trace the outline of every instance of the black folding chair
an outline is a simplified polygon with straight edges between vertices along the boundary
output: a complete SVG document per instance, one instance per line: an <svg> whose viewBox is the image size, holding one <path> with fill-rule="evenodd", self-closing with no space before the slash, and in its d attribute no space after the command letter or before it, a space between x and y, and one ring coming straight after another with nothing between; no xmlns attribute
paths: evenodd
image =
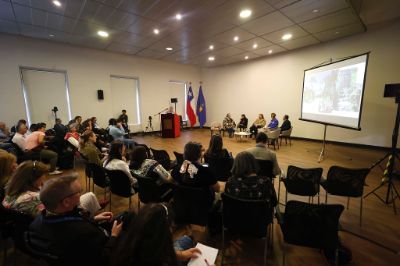
<svg viewBox="0 0 400 266"><path fill-rule="evenodd" d="M106 168L106 172L108 177L110 181L110 188L111 192L109 196L110 206L110 210L111 212L111 205L112 194L114 194L129 199L129 210L131 207L131 197L135 194L132 190L131 182L129 177L126 174L126 173L120 170L107 170Z"/></svg>
<svg viewBox="0 0 400 266"><path fill-rule="evenodd" d="M314 248L321 249L325 251L331 250L335 250L336 255L339 244L339 239L338 235L339 221L340 216L344 208L342 205L322 205L312 204L296 201L288 201L283 215L277 206L276 213L277 220L280 225L284 240L286 243L291 244ZM283 265L285 265L285 247L283 250ZM338 262L337 255L335 261Z"/></svg>
<svg viewBox="0 0 400 266"><path fill-rule="evenodd" d="M320 182L323 170L322 168L302 168L290 165L288 167L287 174L285 178L280 178L278 189L278 203L280 198L280 182L283 182L286 188L285 199L285 205L287 202L288 193L303 196L309 196L309 203L312 202L314 196L318 195L318 205L320 202L320 196L319 192Z"/></svg>
<svg viewBox="0 0 400 266"><path fill-rule="evenodd" d="M150 203L169 202L173 195L173 185L169 183L157 184L154 178L141 176L134 173L132 173L134 177L138 180L138 194L139 198L138 203L138 210L140 210L140 202L146 203Z"/></svg>
<svg viewBox="0 0 400 266"><path fill-rule="evenodd" d="M209 209L212 205L212 199L210 196L211 191L200 188L196 188L185 186L178 185L174 186L173 193L173 197L172 208L174 212L175 218L175 222L178 224L194 224L202 226L207 226Z"/></svg>
<svg viewBox="0 0 400 266"><path fill-rule="evenodd" d="M179 153L175 151L173 152L176 158L177 165L181 165L183 163L184 159L183 154L181 153Z"/></svg>
<svg viewBox="0 0 400 266"><path fill-rule="evenodd" d="M231 178L231 171L233 164L234 160L232 157L216 158L211 158L207 156L205 156L205 162L208 163L209 168L214 175L217 179L219 181L223 181L223 182L227 181L230 176Z"/></svg>
<svg viewBox="0 0 400 266"><path fill-rule="evenodd" d="M104 189L104 199L106 199L106 195L107 191L110 187L110 181L108 177L107 176L106 170L101 166L93 163L88 163L87 166L89 172L90 170L90 175L93 180L92 186L92 190L94 193L94 184Z"/></svg>
<svg viewBox="0 0 400 266"><path fill-rule="evenodd" d="M269 235L272 236L273 230L273 215L274 207L270 199L264 200L249 200L241 199L222 193L221 195L223 204L222 235L222 260L221 264L223 264L224 259L225 241L225 231L241 236L248 236L257 238L261 238L265 237L264 252L264 266L267 262L268 238L268 226L270 229Z"/></svg>
<svg viewBox="0 0 400 266"><path fill-rule="evenodd" d="M360 197L360 217L359 223L361 227L362 223L362 219L363 197L364 188L365 184L365 180L370 171L370 168L354 169L347 168L336 166L331 166L328 172L327 179L322 181L321 182L321 186L325 189L326 193L325 204L328 200L328 194L340 196L344 196L348 198L347 203L347 210L349 207L350 197Z"/></svg>

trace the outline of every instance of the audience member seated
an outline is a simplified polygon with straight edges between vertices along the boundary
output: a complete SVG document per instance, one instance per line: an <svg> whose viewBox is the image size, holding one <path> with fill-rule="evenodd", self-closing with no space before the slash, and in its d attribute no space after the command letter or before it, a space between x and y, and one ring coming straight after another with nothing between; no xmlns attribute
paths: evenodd
<svg viewBox="0 0 400 266"><path fill-rule="evenodd" d="M184 148L184 161L182 165L174 168L172 172L172 176L175 181L180 185L202 188L206 190L210 191L210 203L214 202L215 196L215 192L219 192L220 188L219 184L216 178L212 172L208 168L204 166L200 163L202 152L202 146L200 143L192 142L188 142Z"/></svg>
<svg viewBox="0 0 400 266"><path fill-rule="evenodd" d="M10 134L9 130L4 122L0 122L0 149L7 150L11 149L13 147L11 143L9 143L10 138Z"/></svg>
<svg viewBox="0 0 400 266"><path fill-rule="evenodd" d="M6 186L6 196L3 202L4 207L16 210L35 216L45 208L39 198L39 192L45 178L45 176L48 172L48 166L38 161L25 161L19 165L14 174L10 179ZM94 216L101 208L100 204L97 199L94 193L89 192L80 196L80 206L87 211L90 215Z"/></svg>
<svg viewBox="0 0 400 266"><path fill-rule="evenodd" d="M281 132L284 131L286 131L290 129L291 127L291 122L289 121L289 117L288 115L284 115L283 120L283 122L281 126Z"/></svg>
<svg viewBox="0 0 400 266"><path fill-rule="evenodd" d="M278 128L279 121L276 119L276 115L275 113L271 113L271 120L269 124L268 124L266 129L269 130L274 130Z"/></svg>
<svg viewBox="0 0 400 266"><path fill-rule="evenodd" d="M133 147L134 145L134 140L125 138L123 137L127 134L122 126L122 123L113 118L109 120L109 136L110 134L113 138L113 140L118 140L122 141L127 148Z"/></svg>
<svg viewBox="0 0 400 266"><path fill-rule="evenodd" d="M128 131L128 117L126 113L126 110L122 110L122 114L118 117L119 122L120 121L123 128L127 133Z"/></svg>
<svg viewBox="0 0 400 266"><path fill-rule="evenodd" d="M79 141L80 137L79 133L77 132L78 130L78 126L80 126L76 123L73 123L69 125L69 132L67 132L64 138L66 140L67 140L72 137L73 138L78 141Z"/></svg>
<svg viewBox="0 0 400 266"><path fill-rule="evenodd" d="M27 123L28 122L24 119L20 119L16 124L11 127L10 132L13 134L17 132L17 126L20 126L18 125L23 124L27 126L28 128Z"/></svg>
<svg viewBox="0 0 400 266"><path fill-rule="evenodd" d="M109 265L110 250L116 245L116 239L119 235L122 229L122 224L114 220L110 234L99 225L99 223L108 223L112 221L114 215L110 212L104 212L97 215L92 218L88 217L84 211L78 207L82 190L81 185L76 175L52 178L46 182L40 192L40 198L46 208L36 218L29 227L29 237L34 245L34 249L49 253L58 257L56 265Z"/></svg>
<svg viewBox="0 0 400 266"><path fill-rule="evenodd" d="M193 242L190 237L184 236L177 240L173 243L170 225L170 218L168 215L168 210L166 206L162 204L146 204L140 211L136 219L132 220L128 230L125 234L121 236L120 242L112 256L112 265L118 266L123 265L162 265L175 266L182 265L177 262L185 262L192 258L196 258L201 252L198 248L193 248Z"/></svg>
<svg viewBox="0 0 400 266"><path fill-rule="evenodd" d="M82 123L82 127L84 131L88 130L93 131L92 119L91 121L91 119L87 119Z"/></svg>
<svg viewBox="0 0 400 266"><path fill-rule="evenodd" d="M227 149L223 148L223 140L221 136L219 135L213 135L210 140L209 147L204 154L205 160L207 163L207 159L217 159L231 157Z"/></svg>
<svg viewBox="0 0 400 266"><path fill-rule="evenodd" d="M12 139L12 142L17 145L22 152L24 152L26 148L26 133L28 130L26 125L22 123L20 125L19 123L16 127L17 132L14 135Z"/></svg>
<svg viewBox="0 0 400 266"><path fill-rule="evenodd" d="M225 188L225 193L238 198L245 199L259 200L264 199L272 199L274 207L277 203L276 194L270 179L266 177L257 176L258 168L258 164L254 157L251 153L245 151L239 153L235 158L234 163L232 169L232 177L228 179Z"/></svg>
<svg viewBox="0 0 400 266"><path fill-rule="evenodd" d="M136 174L152 178L155 178L158 184L163 184L161 183L172 181L172 177L168 171L164 169L164 167L155 160L148 158L146 148L142 146L136 146L133 150L130 155L130 169Z"/></svg>
<svg viewBox="0 0 400 266"><path fill-rule="evenodd" d="M0 200L2 200L4 196L5 190L4 188L13 173L17 167L17 161L16 157L12 154L2 150L0 150Z"/></svg>
<svg viewBox="0 0 400 266"><path fill-rule="evenodd" d="M275 176L281 174L281 170L279 166L277 161L276 154L268 149L267 146L267 139L268 141L267 135L263 132L259 132L256 137L256 146L248 149L246 151L252 154L255 158L255 159L262 160L267 160L272 161L273 165L273 173Z"/></svg>
<svg viewBox="0 0 400 266"><path fill-rule="evenodd" d="M228 132L228 136L232 138L235 130L236 124L234 120L231 117L230 113L228 113L224 119L223 122L223 129Z"/></svg>
<svg viewBox="0 0 400 266"><path fill-rule="evenodd" d="M86 131L82 134L81 139L79 151L87 158L89 163L91 163L96 164L101 166L101 160L103 156L101 152L99 150L95 145L97 138L93 131L87 130L89 131Z"/></svg>
<svg viewBox="0 0 400 266"><path fill-rule="evenodd" d="M15 210L35 216L45 208L39 198L39 193L40 189L43 184L45 175L49 170L48 166L43 163L36 161L25 161L19 165L14 174L10 179L6 186L6 193L2 204L6 208Z"/></svg>
<svg viewBox="0 0 400 266"><path fill-rule="evenodd" d="M44 123L40 123L38 124L37 125L37 130L33 132L26 138L26 142L25 149L29 152L36 152L40 153L40 158L46 160L48 160L50 164L50 175L59 174L63 172L61 171L56 170L56 168L58 157L57 153L51 150L45 148L45 134L46 124Z"/></svg>
<svg viewBox="0 0 400 266"><path fill-rule="evenodd" d="M56 133L56 137L61 138L59 139L64 139L64 138L68 131L68 127L62 124L62 120L58 118L57 117L56 122L54 126L54 129Z"/></svg>
<svg viewBox="0 0 400 266"><path fill-rule="evenodd" d="M246 114L242 114L240 120L240 121L237 127L238 127L240 131L245 131L243 130L247 129L248 123L248 118L244 115Z"/></svg>
<svg viewBox="0 0 400 266"><path fill-rule="evenodd" d="M250 128L251 138L254 134L255 137L257 135L258 131L259 128L263 128L266 124L266 122L264 118L263 114L259 114L257 119L255 120Z"/></svg>
<svg viewBox="0 0 400 266"><path fill-rule="evenodd" d="M129 167L126 161L125 154L126 149L122 142L118 140L114 140L111 144L110 150L108 155L105 160L103 166L108 170L120 170L122 171L130 178L131 182L132 190L134 190L133 188L137 186L137 181L132 175L129 169Z"/></svg>

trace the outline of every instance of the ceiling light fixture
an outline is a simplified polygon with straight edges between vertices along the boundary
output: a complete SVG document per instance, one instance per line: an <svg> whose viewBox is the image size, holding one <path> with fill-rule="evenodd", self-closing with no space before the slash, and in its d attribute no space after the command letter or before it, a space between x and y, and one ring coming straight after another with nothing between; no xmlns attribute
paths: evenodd
<svg viewBox="0 0 400 266"><path fill-rule="evenodd" d="M285 33L282 37L282 40L288 40L292 38L292 34L288 33L286 35Z"/></svg>
<svg viewBox="0 0 400 266"><path fill-rule="evenodd" d="M270 54L272 54L273 50L272 49L267 52Z"/></svg>
<svg viewBox="0 0 400 266"><path fill-rule="evenodd" d="M166 50L171 51L174 49L171 47L166 47Z"/></svg>
<svg viewBox="0 0 400 266"><path fill-rule="evenodd" d="M56 35L52 34L49 34L49 37L54 37Z"/></svg>
<svg viewBox="0 0 400 266"><path fill-rule="evenodd" d="M312 10L313 13L316 13L320 11L317 9Z"/></svg>
<svg viewBox="0 0 400 266"><path fill-rule="evenodd" d="M213 50L214 48L213 44L212 46L211 44L209 47L210 50Z"/></svg>
<svg viewBox="0 0 400 266"><path fill-rule="evenodd" d="M159 35L159 31L156 27L153 31L153 33L157 35L158 33Z"/></svg>
<svg viewBox="0 0 400 266"><path fill-rule="evenodd" d="M236 35L233 39L234 41L238 41L239 39L238 35L237 37Z"/></svg>
<svg viewBox="0 0 400 266"><path fill-rule="evenodd" d="M177 13L175 17L177 20L181 20L182 19L182 15L178 13L178 15Z"/></svg>
<svg viewBox="0 0 400 266"><path fill-rule="evenodd" d="M61 2L57 0L53 0L55 1L52 1L55 6L60 7L61 6Z"/></svg>
<svg viewBox="0 0 400 266"><path fill-rule="evenodd" d="M336 30L335 34L339 34L341 32L337 31Z"/></svg>
<svg viewBox="0 0 400 266"><path fill-rule="evenodd" d="M258 44L256 43L254 44L253 45L253 49L256 49L258 46Z"/></svg>
<svg viewBox="0 0 400 266"><path fill-rule="evenodd" d="M109 33L105 31L99 30L97 33L98 35L104 38L108 37L109 35Z"/></svg>
<svg viewBox="0 0 400 266"><path fill-rule="evenodd" d="M215 57L213 56L211 56L209 57L208 58L209 61L214 61L215 59Z"/></svg>
<svg viewBox="0 0 400 266"><path fill-rule="evenodd" d="M241 18L247 18L251 16L252 12L252 11L248 9L245 9L241 11L239 15Z"/></svg>
<svg viewBox="0 0 400 266"><path fill-rule="evenodd" d="M249 56L245 56L244 60L245 58L245 60L249 59Z"/></svg>

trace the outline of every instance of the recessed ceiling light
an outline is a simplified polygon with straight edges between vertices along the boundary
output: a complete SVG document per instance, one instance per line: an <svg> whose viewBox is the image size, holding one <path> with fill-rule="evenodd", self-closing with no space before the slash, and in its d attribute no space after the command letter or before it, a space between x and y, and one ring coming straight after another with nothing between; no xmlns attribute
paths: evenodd
<svg viewBox="0 0 400 266"><path fill-rule="evenodd" d="M336 30L335 34L339 34L341 32L337 31Z"/></svg>
<svg viewBox="0 0 400 266"><path fill-rule="evenodd" d="M233 39L234 41L238 41L239 39L238 35L237 37L236 35Z"/></svg>
<svg viewBox="0 0 400 266"><path fill-rule="evenodd" d="M253 45L253 49L256 49L258 46L258 44L256 43L254 44Z"/></svg>
<svg viewBox="0 0 400 266"><path fill-rule="evenodd" d="M285 33L282 37L282 40L288 40L292 38L292 34L288 33L286 35Z"/></svg>
<svg viewBox="0 0 400 266"><path fill-rule="evenodd" d="M153 33L157 35L158 33L159 35L159 31L156 27L153 31Z"/></svg>
<svg viewBox="0 0 400 266"><path fill-rule="evenodd" d="M166 47L166 50L171 51L174 49L171 47Z"/></svg>
<svg viewBox="0 0 400 266"><path fill-rule="evenodd" d="M175 17L177 20L181 20L182 19L182 15L178 13L178 15L177 13Z"/></svg>
<svg viewBox="0 0 400 266"><path fill-rule="evenodd" d="M97 32L98 35L104 38L108 37L109 36L108 32L100 30Z"/></svg>
<svg viewBox="0 0 400 266"><path fill-rule="evenodd" d="M312 10L313 13L316 13L320 11L317 9Z"/></svg>
<svg viewBox="0 0 400 266"><path fill-rule="evenodd" d="M213 50L214 48L213 44L212 46L211 44L209 47L210 50Z"/></svg>
<svg viewBox="0 0 400 266"><path fill-rule="evenodd" d="M245 58L245 60L249 59L249 56L245 56L244 60Z"/></svg>
<svg viewBox="0 0 400 266"><path fill-rule="evenodd" d="M208 58L209 61L214 61L215 59L215 57L213 56L211 56L209 57Z"/></svg>
<svg viewBox="0 0 400 266"><path fill-rule="evenodd" d="M52 1L55 6L60 7L61 6L61 2L57 0L53 0L55 1Z"/></svg>
<svg viewBox="0 0 400 266"><path fill-rule="evenodd" d="M252 11L248 9L245 9L241 11L239 15L241 18L247 18L251 16L252 12Z"/></svg>
<svg viewBox="0 0 400 266"><path fill-rule="evenodd" d="M273 50L272 49L267 52L270 54L272 54Z"/></svg>
<svg viewBox="0 0 400 266"><path fill-rule="evenodd" d="M56 35L52 34L49 34L49 37L54 37Z"/></svg>

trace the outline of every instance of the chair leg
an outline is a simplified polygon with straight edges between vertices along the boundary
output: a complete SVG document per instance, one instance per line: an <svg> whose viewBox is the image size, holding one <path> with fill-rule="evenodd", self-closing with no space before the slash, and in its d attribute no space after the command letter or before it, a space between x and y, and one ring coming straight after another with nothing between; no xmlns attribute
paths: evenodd
<svg viewBox="0 0 400 266"><path fill-rule="evenodd" d="M360 205L360 228L362 225L362 217L363 203L363 196L361 196Z"/></svg>
<svg viewBox="0 0 400 266"><path fill-rule="evenodd" d="M268 244L268 229L267 231L267 235L265 237L264 253L264 264L262 265L266 266L267 264L267 260Z"/></svg>
<svg viewBox="0 0 400 266"><path fill-rule="evenodd" d="M347 200L347 211L349 209L350 197L348 197Z"/></svg>
<svg viewBox="0 0 400 266"><path fill-rule="evenodd" d="M329 203L328 202L328 193L326 192L325 200L325 204Z"/></svg>
<svg viewBox="0 0 400 266"><path fill-rule="evenodd" d="M278 178L278 207L280 203L280 193L281 181L279 177Z"/></svg>
<svg viewBox="0 0 400 266"><path fill-rule="evenodd" d="M320 193L318 191L318 205L320 205Z"/></svg>
<svg viewBox="0 0 400 266"><path fill-rule="evenodd" d="M138 196L138 212L140 209L140 200Z"/></svg>
<svg viewBox="0 0 400 266"><path fill-rule="evenodd" d="M285 207L287 204L288 193L286 189L285 200Z"/></svg>
<svg viewBox="0 0 400 266"><path fill-rule="evenodd" d="M109 198L109 210L111 213L111 208L112 204L111 199L112 201L112 193L110 189Z"/></svg>

